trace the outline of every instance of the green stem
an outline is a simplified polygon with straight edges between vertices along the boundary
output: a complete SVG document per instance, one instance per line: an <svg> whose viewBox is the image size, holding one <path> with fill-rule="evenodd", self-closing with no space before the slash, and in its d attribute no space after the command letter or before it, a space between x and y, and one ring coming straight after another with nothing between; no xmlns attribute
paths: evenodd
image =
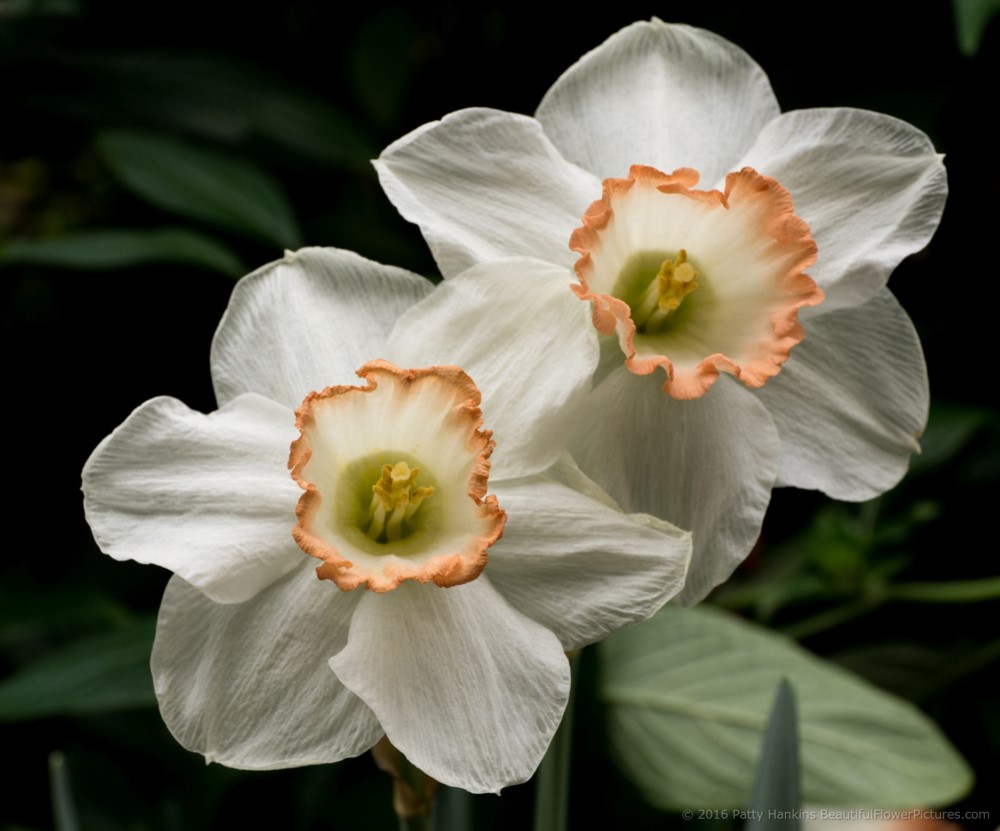
<svg viewBox="0 0 1000 831"><path fill-rule="evenodd" d="M536 796L533 831L565 831L568 827L570 769L572 758L572 735L574 703L579 652L574 652L569 657L571 672L571 686L569 700L561 723L540 765L536 780Z"/></svg>
<svg viewBox="0 0 1000 831"><path fill-rule="evenodd" d="M463 789L453 787L441 786L438 791L434 815L434 825L435 831L470 831L473 827L473 812L472 795Z"/></svg>
<svg viewBox="0 0 1000 831"><path fill-rule="evenodd" d="M836 607L782 628L782 632L786 635L797 640L807 638L826 630L841 625L870 612L883 602L879 600L865 600L849 605Z"/></svg>
<svg viewBox="0 0 1000 831"><path fill-rule="evenodd" d="M887 599L892 600L939 603L987 601L1000 598L1000 577L975 580L943 582L907 583L891 585L886 588Z"/></svg>
<svg viewBox="0 0 1000 831"><path fill-rule="evenodd" d="M783 628L784 634L796 639L802 639L843 624L868 613L886 602L964 603L1000 599L1000 577L975 580L943 582L903 583L885 586L878 594L852 604L833 608Z"/></svg>

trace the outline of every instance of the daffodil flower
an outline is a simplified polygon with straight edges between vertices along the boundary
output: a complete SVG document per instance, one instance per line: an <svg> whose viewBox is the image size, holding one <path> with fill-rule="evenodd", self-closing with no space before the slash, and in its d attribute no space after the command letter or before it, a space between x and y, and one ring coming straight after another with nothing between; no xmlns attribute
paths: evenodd
<svg viewBox="0 0 1000 831"><path fill-rule="evenodd" d="M545 311L524 302L518 316L466 320L450 286L436 290L416 275L331 249L306 249L265 267L239 283L212 345L212 372L220 410L205 416L168 397L143 404L94 451L82 474L87 516L99 545L111 557L158 564L175 572L163 597L152 660L156 692L165 723L184 746L233 768L268 769L336 761L369 750L384 734L411 762L440 781L476 792L493 791L531 777L560 721L569 690L566 652L649 616L681 588L690 551L690 535L651 516L625 514L564 456L559 435L587 392L593 361L547 361L557 342L573 343L581 355L593 354L578 301L553 285ZM522 296L549 266L528 263L510 287Z"/></svg>
<svg viewBox="0 0 1000 831"><path fill-rule="evenodd" d="M668 517L695 531L695 555L681 601L694 603L729 574L754 545L774 485L819 489L838 499L867 500L901 479L925 423L928 399L925 363L911 322L884 284L900 260L925 246L939 223L947 188L943 162L924 133L895 118L856 109L817 109L781 113L764 71L742 50L710 32L655 20L631 25L576 62L549 90L533 118L484 108L460 111L415 130L386 149L376 164L384 190L405 217L420 226L444 275L456 283L469 265L513 256L532 257L576 272L575 294L592 309L594 326L605 336L594 392L579 413L570 449L582 469L626 508ZM494 305L510 291L501 275L478 289ZM572 346L564 342L549 360L572 360Z"/></svg>

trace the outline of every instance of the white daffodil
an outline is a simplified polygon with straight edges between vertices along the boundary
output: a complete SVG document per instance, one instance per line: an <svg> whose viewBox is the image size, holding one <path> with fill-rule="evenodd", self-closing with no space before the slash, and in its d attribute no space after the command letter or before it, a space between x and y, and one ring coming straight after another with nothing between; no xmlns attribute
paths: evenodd
<svg viewBox="0 0 1000 831"><path fill-rule="evenodd" d="M369 750L384 734L415 765L442 782L483 793L525 780L534 772L561 718L569 688L565 652L647 617L682 587L691 536L651 516L625 514L560 454L564 419L581 405L593 369L591 335L579 322L587 313L544 264L528 263L511 284L513 298L528 297L527 283L548 280L553 285L544 310L515 299L494 319L466 320L455 290L342 251L308 248L256 272L238 285L213 343L212 372L220 410L205 416L168 397L141 405L92 455L82 474L87 516L100 547L112 557L159 564L175 572L162 601L151 665L164 721L183 745L231 767L266 769L336 761ZM556 362L546 358L561 343L572 343L581 358Z"/></svg>
<svg viewBox="0 0 1000 831"><path fill-rule="evenodd" d="M384 190L405 217L419 224L445 276L453 279L470 264L525 255L577 271L576 293L593 311L593 324L605 336L595 390L578 415L571 450L582 469L626 508L668 517L695 532L695 558L681 600L694 603L731 572L753 546L774 485L819 489L836 498L864 501L899 481L925 423L928 401L925 363L912 324L885 285L894 266L927 243L939 222L948 186L941 158L922 132L892 117L854 109L819 109L781 113L764 71L738 47L707 31L655 21L632 24L580 60L547 92L534 118L486 109L462 110L412 132L386 149L376 164ZM502 276L479 290L488 299L508 291ZM550 360L572 359L565 342Z"/></svg>

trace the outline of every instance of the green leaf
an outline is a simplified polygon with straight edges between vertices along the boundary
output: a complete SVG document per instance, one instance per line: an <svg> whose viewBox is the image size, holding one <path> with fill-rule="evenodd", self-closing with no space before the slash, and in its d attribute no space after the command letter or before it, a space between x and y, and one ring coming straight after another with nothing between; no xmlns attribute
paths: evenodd
<svg viewBox="0 0 1000 831"><path fill-rule="evenodd" d="M798 831L801 825L798 813L802 807L800 791L799 745L795 696L792 686L784 678L778 687L764 737L753 786L750 803L752 814L743 831Z"/></svg>
<svg viewBox="0 0 1000 831"><path fill-rule="evenodd" d="M0 721L23 720L56 715L81 715L110 712L154 705L155 701L149 665L149 661L156 621L148 618L129 627L92 637L70 645L29 666L0 683Z"/></svg>
<svg viewBox="0 0 1000 831"><path fill-rule="evenodd" d="M164 209L270 242L285 248L297 248L300 244L299 230L292 209L279 185L269 176L247 161L213 150L156 134L136 131L109 131L99 137L98 144L114 172L127 187L143 198Z"/></svg>
<svg viewBox="0 0 1000 831"><path fill-rule="evenodd" d="M602 676L601 695L609 706L609 736L624 769L651 802L664 809L732 808L747 804L755 762L765 728L771 693L781 679L788 678L798 694L802 759L802 797L806 803L900 808L949 804L971 787L971 770L928 718L912 706L813 656L784 637L707 607L684 610L669 605L645 624L620 631L599 646Z"/></svg>
<svg viewBox="0 0 1000 831"><path fill-rule="evenodd" d="M0 264L35 264L87 270L98 270L127 267L153 262L175 262L202 267L234 277L240 277L247 272L242 263L227 247L200 233L180 228L167 228L154 230L108 230L76 231L49 238L9 241L0 251Z"/></svg>
<svg viewBox="0 0 1000 831"><path fill-rule="evenodd" d="M955 22L957 39L961 50L966 56L974 56L977 52L986 29L992 17L1000 8L1000 0L953 0L952 5Z"/></svg>

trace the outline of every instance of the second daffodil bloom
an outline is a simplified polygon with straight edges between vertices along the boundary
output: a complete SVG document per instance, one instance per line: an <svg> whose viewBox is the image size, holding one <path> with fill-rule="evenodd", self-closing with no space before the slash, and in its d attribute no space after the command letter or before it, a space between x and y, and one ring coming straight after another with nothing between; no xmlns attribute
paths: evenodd
<svg viewBox="0 0 1000 831"><path fill-rule="evenodd" d="M305 249L261 269L238 284L212 346L212 372L220 410L207 416L172 398L155 398L140 407L94 451L83 473L87 518L102 549L112 557L158 564L175 572L162 601L152 662L156 694L166 723L181 744L229 767L268 769L336 761L369 750L384 734L412 763L440 781L476 792L494 791L532 776L561 718L571 682L565 652L601 638L618 627L645 619L681 588L690 552L690 535L650 516L625 514L563 455L558 438L589 387L592 359L556 363L545 359L560 341L592 355L577 300L555 288L544 311L524 302L516 315L469 320L447 286L435 290L418 276L332 249ZM522 282L537 278L527 263Z"/></svg>
<svg viewBox="0 0 1000 831"><path fill-rule="evenodd" d="M594 391L577 416L571 450L582 469L626 508L669 518L694 531L695 554L681 601L696 602L729 574L754 545L774 485L819 489L838 499L865 500L885 491L901 479L924 426L928 403L926 369L914 327L885 284L900 260L925 246L939 223L947 188L943 162L924 133L894 118L853 108L781 112L764 71L737 46L704 30L652 20L621 30L566 71L546 94L534 118L482 108L460 111L422 127L388 147L376 163L384 190L404 216L420 226L444 274L457 284L473 275L456 276L470 265L517 255L538 258L592 310L592 324L604 337ZM511 289L495 274L468 298L487 305ZM550 360L572 360L572 346L564 342ZM532 288L541 294L550 290L540 279Z"/></svg>

